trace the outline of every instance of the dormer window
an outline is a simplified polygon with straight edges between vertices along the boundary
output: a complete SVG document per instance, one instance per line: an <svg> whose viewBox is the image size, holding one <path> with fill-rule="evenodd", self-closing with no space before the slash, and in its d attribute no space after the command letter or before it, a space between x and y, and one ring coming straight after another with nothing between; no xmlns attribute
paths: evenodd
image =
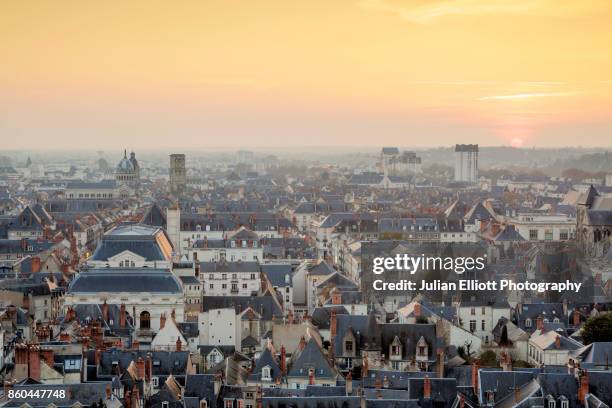
<svg viewBox="0 0 612 408"><path fill-rule="evenodd" d="M553 398L549 399L547 404L547 408L556 408L556 402Z"/></svg>
<svg viewBox="0 0 612 408"><path fill-rule="evenodd" d="M169 408L169 402L167 401L163 401L161 405L162 407L163 408Z"/></svg>
<svg viewBox="0 0 612 408"><path fill-rule="evenodd" d="M525 327L528 328L532 327L532 320L529 318L528 317L525 321Z"/></svg>
<svg viewBox="0 0 612 408"><path fill-rule="evenodd" d="M418 358L422 360L422 359L426 359L428 355L428 345L423 336L421 336L416 346L416 353Z"/></svg>
<svg viewBox="0 0 612 408"><path fill-rule="evenodd" d="M562 396L561 404L561 408L569 408L569 400L567 398L563 397Z"/></svg>
<svg viewBox="0 0 612 408"><path fill-rule="evenodd" d="M262 380L269 381L271 381L271 368L268 366L266 366L262 368Z"/></svg>

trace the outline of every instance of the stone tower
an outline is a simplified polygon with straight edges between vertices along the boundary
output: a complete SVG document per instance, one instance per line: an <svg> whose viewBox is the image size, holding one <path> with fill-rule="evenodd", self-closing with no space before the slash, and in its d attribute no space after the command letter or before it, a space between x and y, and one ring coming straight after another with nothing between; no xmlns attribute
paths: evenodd
<svg viewBox="0 0 612 408"><path fill-rule="evenodd" d="M185 155L183 154L170 154L170 189L172 194L178 195L182 194L185 190L186 186L186 178Z"/></svg>

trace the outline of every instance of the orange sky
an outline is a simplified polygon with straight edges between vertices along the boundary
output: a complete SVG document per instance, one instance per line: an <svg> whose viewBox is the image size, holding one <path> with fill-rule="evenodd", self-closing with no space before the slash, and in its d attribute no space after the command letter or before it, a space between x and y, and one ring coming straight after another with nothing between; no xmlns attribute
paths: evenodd
<svg viewBox="0 0 612 408"><path fill-rule="evenodd" d="M610 146L612 126L612 3L607 0L426 0L192 1L120 1L94 2L52 0L23 2L7 1L0 3L0 136L3 148L84 147L232 147L311 145L360 145L441 146L459 142L492 145L557 146L561 145Z"/></svg>

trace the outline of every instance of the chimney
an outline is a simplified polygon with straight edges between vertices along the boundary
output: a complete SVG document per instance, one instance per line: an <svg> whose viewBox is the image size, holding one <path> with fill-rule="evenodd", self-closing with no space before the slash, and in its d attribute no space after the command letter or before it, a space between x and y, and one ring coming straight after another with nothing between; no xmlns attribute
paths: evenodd
<svg viewBox="0 0 612 408"><path fill-rule="evenodd" d="M313 367L309 368L309 385L315 385L315 372Z"/></svg>
<svg viewBox="0 0 612 408"><path fill-rule="evenodd" d="M420 303L415 303L413 312L416 317L420 317L422 312L421 305Z"/></svg>
<svg viewBox="0 0 612 408"><path fill-rule="evenodd" d="M174 307L171 312L171 318L175 323L176 321L176 313Z"/></svg>
<svg viewBox="0 0 612 408"><path fill-rule="evenodd" d="M166 319L165 313L162 313L160 316L160 330L161 330L165 327L165 323Z"/></svg>
<svg viewBox="0 0 612 408"><path fill-rule="evenodd" d="M578 326L580 325L580 313L578 310L574 310L572 314L572 321L573 325L577 327Z"/></svg>
<svg viewBox="0 0 612 408"><path fill-rule="evenodd" d="M589 392L589 386L588 375L586 370L582 370L582 373L580 377L579 389L578 394L578 398L580 402L585 403L586 396Z"/></svg>
<svg viewBox="0 0 612 408"><path fill-rule="evenodd" d="M28 365L29 377L37 381L40 381L41 372L40 359L39 347L35 345L30 345L28 352Z"/></svg>
<svg viewBox="0 0 612 408"><path fill-rule="evenodd" d="M346 395L348 396L352 394L353 390L352 371L349 370L349 371L345 379L345 385Z"/></svg>
<svg viewBox="0 0 612 408"><path fill-rule="evenodd" d="M121 328L125 328L126 326L126 308L124 303L122 303L120 307L120 321L119 323Z"/></svg>
<svg viewBox="0 0 612 408"><path fill-rule="evenodd" d="M504 351L501 356L500 361L501 368L505 371L512 371L512 361L511 357L508 353Z"/></svg>
<svg viewBox="0 0 612 408"><path fill-rule="evenodd" d="M132 342L132 350L138 351L139 349L139 341L136 339L135 338Z"/></svg>
<svg viewBox="0 0 612 408"><path fill-rule="evenodd" d="M536 329L542 331L544 327L543 322L543 318L539 316L536 320Z"/></svg>
<svg viewBox="0 0 612 408"><path fill-rule="evenodd" d="M49 367L53 368L54 362L54 351L51 349L42 349L41 352L42 357L45 362Z"/></svg>
<svg viewBox="0 0 612 408"><path fill-rule="evenodd" d="M137 361L136 362L136 367L138 379L144 379L145 377L145 363L142 357L138 357Z"/></svg>
<svg viewBox="0 0 612 408"><path fill-rule="evenodd" d="M60 339L58 339L62 342L70 342L71 340L71 339L70 335L66 332L61 332L60 335Z"/></svg>
<svg viewBox="0 0 612 408"><path fill-rule="evenodd" d="M300 351L303 351L305 349L306 343L304 336L302 336L299 343L298 347Z"/></svg>
<svg viewBox="0 0 612 408"><path fill-rule="evenodd" d="M478 394L478 388L479 388L478 384L479 380L478 378L479 374L478 372L480 367L479 366L479 362L475 361L472 365L471 381L471 385L475 394Z"/></svg>
<svg viewBox="0 0 612 408"><path fill-rule="evenodd" d="M286 373L286 350L284 345L281 345L280 356L280 366L281 372L284 376Z"/></svg>
<svg viewBox="0 0 612 408"><path fill-rule="evenodd" d="M332 304L335 305L341 305L342 303L342 296L340 292L336 290L332 295Z"/></svg>
<svg viewBox="0 0 612 408"><path fill-rule="evenodd" d="M335 338L337 330L337 313L336 311L333 307L331 311L330 322L330 335L331 339Z"/></svg>
<svg viewBox="0 0 612 408"><path fill-rule="evenodd" d="M108 401L111 397L111 386L108 382L105 388L106 398Z"/></svg>
<svg viewBox="0 0 612 408"><path fill-rule="evenodd" d="M31 309L30 308L30 297L28 293L24 293L23 295L22 302L22 307L27 310Z"/></svg>
<svg viewBox="0 0 612 408"><path fill-rule="evenodd" d="M135 408L137 407L132 407L132 404L131 393L129 390L125 393L124 398L125 408Z"/></svg>
<svg viewBox="0 0 612 408"><path fill-rule="evenodd" d="M431 397L431 381L428 375L426 375L424 379L424 383L423 398L426 399L430 399Z"/></svg>
<svg viewBox="0 0 612 408"><path fill-rule="evenodd" d="M558 335L557 334L555 341L555 347L556 349L560 349L561 347L561 337Z"/></svg>
<svg viewBox="0 0 612 408"><path fill-rule="evenodd" d="M368 374L368 362L367 355L364 353L362 361L362 378L365 378Z"/></svg>
<svg viewBox="0 0 612 408"><path fill-rule="evenodd" d="M33 256L35 257L31 257L31 272L33 273L37 273L41 271L41 258L37 256Z"/></svg>
<svg viewBox="0 0 612 408"><path fill-rule="evenodd" d="M96 366L99 366L101 361L101 357L102 351L100 349L96 349L95 352L95 362Z"/></svg>
<svg viewBox="0 0 612 408"><path fill-rule="evenodd" d="M104 321L107 322L109 321L109 308L107 303L106 300L105 300L102 306L102 312Z"/></svg>
<svg viewBox="0 0 612 408"><path fill-rule="evenodd" d="M520 402L521 400L521 391L520 387L516 386L514 388L514 399L516 403Z"/></svg>
<svg viewBox="0 0 612 408"><path fill-rule="evenodd" d="M182 349L182 343L179 336L178 338L177 336L176 345L176 351L181 351Z"/></svg>
<svg viewBox="0 0 612 408"><path fill-rule="evenodd" d="M146 368L146 379L149 381L151 381L152 377L152 369L153 365L152 360L152 356L150 352L148 354L147 352L147 357L145 362Z"/></svg>
<svg viewBox="0 0 612 408"><path fill-rule="evenodd" d="M465 397L462 393L459 397L459 408L465 408Z"/></svg>
<svg viewBox="0 0 612 408"><path fill-rule="evenodd" d="M438 351L437 356L436 369L438 378L444 378L444 351Z"/></svg>
<svg viewBox="0 0 612 408"><path fill-rule="evenodd" d="M389 388L390 384L390 382L388 376L385 375L383 378L383 388Z"/></svg>
<svg viewBox="0 0 612 408"><path fill-rule="evenodd" d="M257 408L263 408L262 394L261 387L258 386L256 390L256 400Z"/></svg>

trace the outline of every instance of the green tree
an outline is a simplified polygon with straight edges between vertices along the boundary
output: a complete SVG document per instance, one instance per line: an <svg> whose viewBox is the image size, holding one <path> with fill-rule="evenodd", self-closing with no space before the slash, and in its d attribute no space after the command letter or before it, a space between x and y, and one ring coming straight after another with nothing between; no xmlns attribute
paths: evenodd
<svg viewBox="0 0 612 408"><path fill-rule="evenodd" d="M489 350L482 353L481 353L479 357L480 365L484 367L493 367L498 366L497 356L496 355L494 351Z"/></svg>
<svg viewBox="0 0 612 408"><path fill-rule="evenodd" d="M584 344L589 344L595 342L608 342L612 341L612 313L608 312L604 313L601 313L595 317L589 318L582 328L581 334Z"/></svg>

